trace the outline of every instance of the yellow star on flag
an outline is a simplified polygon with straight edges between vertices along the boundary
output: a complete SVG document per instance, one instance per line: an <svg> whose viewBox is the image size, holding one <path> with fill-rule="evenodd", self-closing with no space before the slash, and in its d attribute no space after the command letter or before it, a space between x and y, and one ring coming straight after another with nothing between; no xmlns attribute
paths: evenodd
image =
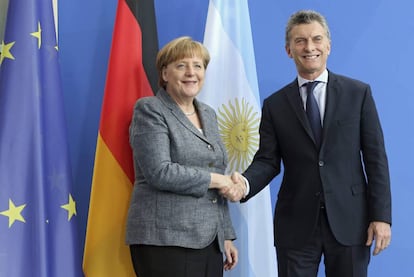
<svg viewBox="0 0 414 277"><path fill-rule="evenodd" d="M25 219L22 217L21 213L24 208L25 208L26 204L21 205L16 207L11 199L9 199L9 209L4 211L0 212L0 214L5 216L9 218L9 228L11 227L16 220L20 221L25 223Z"/></svg>
<svg viewBox="0 0 414 277"><path fill-rule="evenodd" d="M76 203L73 199L71 194L69 194L69 199L67 204L61 206L61 208L62 208L68 211L68 220L69 222L72 217L72 216L77 214L76 211Z"/></svg>
<svg viewBox="0 0 414 277"><path fill-rule="evenodd" d="M36 32L32 32L31 34L32 36L37 38L38 40L38 49L40 49L41 45L41 34L42 30L40 24L40 22L38 22L38 28Z"/></svg>
<svg viewBox="0 0 414 277"><path fill-rule="evenodd" d="M13 55L11 54L10 50L13 46L15 43L15 41L11 42L12 43L5 44L4 41L2 41L0 49L2 49L1 53L0 54L0 65L1 65L4 59L7 58L14 60L15 59Z"/></svg>

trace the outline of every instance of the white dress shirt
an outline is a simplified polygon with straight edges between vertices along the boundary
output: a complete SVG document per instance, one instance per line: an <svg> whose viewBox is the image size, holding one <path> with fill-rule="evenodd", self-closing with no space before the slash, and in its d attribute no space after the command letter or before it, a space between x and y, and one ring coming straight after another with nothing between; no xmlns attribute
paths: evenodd
<svg viewBox="0 0 414 277"><path fill-rule="evenodd" d="M305 112L306 110L306 99L307 101L306 83L314 81L318 81L318 83L314 89L313 92L314 95L319 108L321 121L321 125L323 128L323 120L325 112L326 100L326 91L328 79L328 73L327 69L325 69L322 74L315 79L313 80L308 80L298 76L298 82L300 95L302 99Z"/></svg>

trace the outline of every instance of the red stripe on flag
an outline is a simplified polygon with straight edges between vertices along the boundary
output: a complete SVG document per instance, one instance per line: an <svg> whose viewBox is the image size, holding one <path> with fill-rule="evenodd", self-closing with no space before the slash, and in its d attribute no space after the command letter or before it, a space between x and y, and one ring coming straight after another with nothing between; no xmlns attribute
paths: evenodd
<svg viewBox="0 0 414 277"><path fill-rule="evenodd" d="M133 107L138 98L145 96L153 95L152 90L142 63L142 34L140 26L136 18L124 0L120 0L118 5L109 64L100 124L100 132L103 139L133 184L134 176L132 160L132 155L129 143L129 135L128 130L132 115Z"/></svg>
<svg viewBox="0 0 414 277"><path fill-rule="evenodd" d="M150 36L149 43L154 49L158 49L156 30L153 0L145 0L145 5L138 4L137 0L119 0L117 10L107 76L97 143L86 236L83 266L85 277L135 276L133 270L128 247L125 243L126 220L130 196L134 179L132 152L129 142L129 126L131 121L134 105L138 98L154 95L147 77L154 78L155 70L148 72L144 69L142 56L143 46L142 41L145 40L145 49L149 46L146 40L147 34L156 33ZM141 21L137 20L137 10L147 16ZM155 61L156 50L153 57L146 57Z"/></svg>

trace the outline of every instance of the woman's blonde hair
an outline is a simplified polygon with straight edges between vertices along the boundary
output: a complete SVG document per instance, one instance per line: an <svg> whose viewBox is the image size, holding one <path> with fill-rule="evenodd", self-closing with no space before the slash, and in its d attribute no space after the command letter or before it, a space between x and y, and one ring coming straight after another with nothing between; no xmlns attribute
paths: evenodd
<svg viewBox="0 0 414 277"><path fill-rule="evenodd" d="M162 71L165 67L171 63L184 58L193 57L200 57L203 61L204 68L206 69L208 64L210 60L210 56L208 51L204 45L197 41L195 41L190 37L184 36L175 39L166 44L162 49L158 52L156 60L156 65L158 73L158 83L159 87L165 88L166 84L162 77Z"/></svg>

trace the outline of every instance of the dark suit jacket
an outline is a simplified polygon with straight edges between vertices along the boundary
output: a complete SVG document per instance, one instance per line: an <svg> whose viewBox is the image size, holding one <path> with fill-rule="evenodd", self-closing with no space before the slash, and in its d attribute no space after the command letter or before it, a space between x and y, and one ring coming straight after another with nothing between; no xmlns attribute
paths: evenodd
<svg viewBox="0 0 414 277"><path fill-rule="evenodd" d="M339 242L345 245L356 245L365 243L369 221L382 221L391 223L391 202L389 172L381 126L369 85L352 79L329 72L327 88L327 98L323 128L323 136L320 151L315 145L299 92L298 84L296 80L264 100L260 130L260 146L252 163L243 175L249 180L251 190L245 201L259 192L281 171L281 161L284 168L283 178L278 195L275 211L274 228L275 246L298 248L305 243L315 228L320 210L320 201L325 202L328 219L334 235Z"/></svg>
<svg viewBox="0 0 414 277"><path fill-rule="evenodd" d="M135 174L135 182L131 198L127 221L126 236L126 244L142 244L164 246L178 246L198 249L206 247L217 237L221 250L224 251L224 240L232 240L236 238L230 217L227 200L219 194L216 189L207 189L211 181L210 172L224 174L228 160L226 150L219 133L216 115L212 108L195 99L195 103L203 126L204 135L192 124L164 89L160 89L156 96L141 98L135 105L133 118L130 128L130 140L133 151Z"/></svg>

